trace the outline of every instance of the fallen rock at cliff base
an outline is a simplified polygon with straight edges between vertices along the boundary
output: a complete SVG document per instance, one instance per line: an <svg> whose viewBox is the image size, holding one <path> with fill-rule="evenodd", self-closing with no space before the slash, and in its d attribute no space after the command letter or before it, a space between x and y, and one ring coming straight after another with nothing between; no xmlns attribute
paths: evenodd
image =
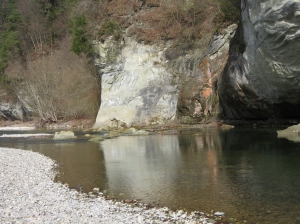
<svg viewBox="0 0 300 224"><path fill-rule="evenodd" d="M75 139L77 138L74 133L75 132L69 131L63 131L59 132L55 132L53 140L62 140L71 139Z"/></svg>
<svg viewBox="0 0 300 224"><path fill-rule="evenodd" d="M119 133L115 131L111 131L109 134L109 138L115 138L120 136L120 134Z"/></svg>
<svg viewBox="0 0 300 224"><path fill-rule="evenodd" d="M102 136L95 136L92 138L88 140L91 142L100 142L104 140L105 138Z"/></svg>
<svg viewBox="0 0 300 224"><path fill-rule="evenodd" d="M291 141L298 142L300 142L300 124L296 125L294 125L289 127L286 129L277 131L278 134L278 138L285 138Z"/></svg>
<svg viewBox="0 0 300 224"><path fill-rule="evenodd" d="M125 129L124 134L125 134L129 135L134 134L137 130L134 128L130 128L126 130Z"/></svg>

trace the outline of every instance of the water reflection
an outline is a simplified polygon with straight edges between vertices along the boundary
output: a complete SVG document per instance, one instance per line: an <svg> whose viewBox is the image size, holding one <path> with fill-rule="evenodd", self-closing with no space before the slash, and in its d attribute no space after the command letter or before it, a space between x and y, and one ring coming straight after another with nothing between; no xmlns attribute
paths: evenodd
<svg viewBox="0 0 300 224"><path fill-rule="evenodd" d="M65 174L60 177L60 181L66 182L73 188L81 185L86 192L90 191L95 187L99 187L109 195L121 199L139 199L143 202L168 206L174 209L184 208L209 212L213 209L225 212L228 216L247 220L251 223L295 223L300 222L297 218L300 205L300 194L298 190L300 186L300 145L284 139L277 139L276 130L260 129L240 129L236 128L227 131L207 129L201 130L186 131L178 135L123 136L115 139L106 140L100 144L90 143L85 140L80 139L67 142L56 142L51 139L0 139L0 146L19 148L40 152L64 165L60 168Z"/></svg>
<svg viewBox="0 0 300 224"><path fill-rule="evenodd" d="M113 196L120 195L124 198L140 198L145 203L150 203L157 202L175 209L179 207L194 210L209 211L214 208L233 209L225 203L230 203L232 192L227 188L229 179L226 175L220 175L220 171L217 166L222 154L220 138L218 133L214 130L208 130L199 132L176 135L158 135L134 137L122 137L105 141L101 144L104 155L110 194ZM220 204L226 205L221 208Z"/></svg>
<svg viewBox="0 0 300 224"><path fill-rule="evenodd" d="M177 136L160 136L122 137L102 142L102 147L106 165L106 170L110 194L125 195L122 197L131 198L141 198L145 202L159 202L162 198L167 197L171 200L175 196L172 190L173 186L176 185L176 177L178 172L178 168L177 164L180 158L180 152Z"/></svg>
<svg viewBox="0 0 300 224"><path fill-rule="evenodd" d="M57 162L60 166L61 175L57 179L63 183L68 183L70 187L78 189L80 186L84 192L90 192L95 187L100 187L102 190L107 189L107 182L103 152L99 149L99 145L78 139L79 140L61 141L53 141L51 137L46 138L0 138L0 147L17 148L28 150L41 153Z"/></svg>
<svg viewBox="0 0 300 224"><path fill-rule="evenodd" d="M218 210L224 211L227 215L260 223L280 223L288 221L294 224L298 210L300 197L298 191L300 180L299 145L282 139L277 139L275 130L243 129L233 129L228 131L206 130L200 130L178 135L161 135L134 137L125 137L104 141L101 146L104 156L110 195L126 198L139 198L146 203L157 202L175 209L182 208L205 211Z"/></svg>
<svg viewBox="0 0 300 224"><path fill-rule="evenodd" d="M235 204L238 209L235 213L239 216L249 220L253 219L254 213L259 223L296 223L300 221L297 218L300 205L300 195L298 191L300 183L300 156L299 145L284 139L277 139L276 132L265 130L254 130L256 129L244 130L235 129L222 133L221 137L223 153L222 160L219 166L223 168L230 179L232 184L230 186L235 193L237 199Z"/></svg>

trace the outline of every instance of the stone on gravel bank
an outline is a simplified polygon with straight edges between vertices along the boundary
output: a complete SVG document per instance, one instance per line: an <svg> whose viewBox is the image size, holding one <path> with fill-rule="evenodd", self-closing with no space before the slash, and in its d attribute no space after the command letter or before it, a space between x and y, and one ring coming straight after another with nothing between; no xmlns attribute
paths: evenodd
<svg viewBox="0 0 300 224"><path fill-rule="evenodd" d="M53 134L39 133L35 134L4 134L0 136L0 137L9 138L39 138L53 136Z"/></svg>
<svg viewBox="0 0 300 224"><path fill-rule="evenodd" d="M81 194L74 190L71 190L62 184L53 182L55 175L53 169L55 166L55 162L49 158L37 153L25 150L5 148L0 148L0 223L123 223L121 224L133 223L207 223L208 218L200 216L201 212L193 212L189 214L181 210L177 212L173 212L167 208L148 208L141 204L135 206L128 204L107 200L101 197L88 198L87 195Z"/></svg>
<svg viewBox="0 0 300 224"><path fill-rule="evenodd" d="M10 126L8 127L0 127L0 130L3 131L8 131L17 130L17 131L24 130L22 131L33 130L37 128L32 126L28 127L14 126Z"/></svg>

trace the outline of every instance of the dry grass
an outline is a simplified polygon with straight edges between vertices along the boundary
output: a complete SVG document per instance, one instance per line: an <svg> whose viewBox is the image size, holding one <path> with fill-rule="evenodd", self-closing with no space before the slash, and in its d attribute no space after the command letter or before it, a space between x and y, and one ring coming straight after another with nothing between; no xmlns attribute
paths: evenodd
<svg viewBox="0 0 300 224"><path fill-rule="evenodd" d="M112 1L108 3L108 8L107 6L108 14L111 15L125 16L129 15L133 14L133 13L138 11L142 5L142 2L140 1L128 0L112 0Z"/></svg>
<svg viewBox="0 0 300 224"><path fill-rule="evenodd" d="M100 88L97 84L97 78L89 68L87 59L76 55L70 51L69 39L62 40L62 42L59 50L52 55L41 57L34 61L28 61L27 69L24 76L24 81L22 84L22 88L24 91L28 105L45 121L52 121L56 122L60 119L65 118L70 119L87 118L91 118L95 117L99 106L98 103L98 93Z"/></svg>
<svg viewBox="0 0 300 224"><path fill-rule="evenodd" d="M138 25L132 26L129 32L130 35L135 35L138 40L151 44L159 40L177 40L180 42L191 43L198 39L201 39L203 34L213 33L213 19L217 13L216 6L217 8L217 2L213 0L192 0L188 1L182 0L173 0L155 1L153 0L145 3L153 7L149 9L137 14L136 19Z"/></svg>
<svg viewBox="0 0 300 224"><path fill-rule="evenodd" d="M215 32L217 27L221 27L220 23L224 23L224 17L220 5L220 1L239 1L237 0L110 0L112 1L104 0L95 1L93 0L87 0L78 2L77 10L74 10L74 15L84 14L88 19L90 25L90 31L94 36L95 32L93 28L98 27L104 33L111 33L103 31L106 21L111 20L117 23L121 30L122 35L128 27L127 34L134 37L139 41L144 43L151 44L161 40L175 40L175 43L184 43L190 46L198 42L209 35L212 36ZM98 38L102 39L106 37L100 35Z"/></svg>
<svg viewBox="0 0 300 224"><path fill-rule="evenodd" d="M161 4L162 0L145 0L145 5L148 7L159 7Z"/></svg>

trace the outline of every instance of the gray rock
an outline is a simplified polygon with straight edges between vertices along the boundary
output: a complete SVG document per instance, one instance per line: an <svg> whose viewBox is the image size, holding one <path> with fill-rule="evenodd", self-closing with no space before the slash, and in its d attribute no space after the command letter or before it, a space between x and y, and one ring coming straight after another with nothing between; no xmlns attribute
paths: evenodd
<svg viewBox="0 0 300 224"><path fill-rule="evenodd" d="M225 216L225 213L224 212L220 212L218 211L213 214L216 216Z"/></svg>
<svg viewBox="0 0 300 224"><path fill-rule="evenodd" d="M92 138L88 140L91 142L100 142L104 140L105 138L102 136L95 136Z"/></svg>
<svg viewBox="0 0 300 224"><path fill-rule="evenodd" d="M124 134L129 134L127 135L134 134L137 130L135 128L130 128L126 130L125 129Z"/></svg>
<svg viewBox="0 0 300 224"><path fill-rule="evenodd" d="M111 131L109 134L109 137L112 138L118 137L121 135L119 133L115 131Z"/></svg>
<svg viewBox="0 0 300 224"><path fill-rule="evenodd" d="M147 135L150 133L144 130L139 130L135 132L134 135Z"/></svg>
<svg viewBox="0 0 300 224"><path fill-rule="evenodd" d="M95 47L100 57L95 61L102 78L102 90L101 97L102 101L94 127L99 128L107 126L115 128L137 126L141 126L159 123L176 118L175 117L178 93L178 87L172 83L177 82L171 73L167 69L165 65L166 61L163 56L164 52L164 48L159 45L146 45L138 43L130 38L126 38L125 44L120 46L109 38L103 43L95 43ZM112 50L115 54L111 55Z"/></svg>
<svg viewBox="0 0 300 224"><path fill-rule="evenodd" d="M296 125L295 125L288 127L289 128L283 130L279 130L277 131L278 137L279 138L285 138L292 141L296 142L300 142L300 124Z"/></svg>
<svg viewBox="0 0 300 224"><path fill-rule="evenodd" d="M0 102L0 116L1 116L7 119L15 120L19 120L23 121L26 115L25 114L25 109L20 102L16 102L10 101L8 102Z"/></svg>
<svg viewBox="0 0 300 224"><path fill-rule="evenodd" d="M228 56L229 46L229 42L235 32L237 25L233 24L226 29L223 35L215 36L210 44L206 49L205 56L196 70L194 76L189 78L184 84L179 95L177 107L177 118L183 123L198 123L207 118L207 117L216 116L218 111L218 99L216 85L218 79L226 64Z"/></svg>
<svg viewBox="0 0 300 224"><path fill-rule="evenodd" d="M95 188L94 187L93 192L98 193L99 193L99 188Z"/></svg>
<svg viewBox="0 0 300 224"><path fill-rule="evenodd" d="M224 114L227 118L234 119L255 119L300 117L299 113L300 109L300 90L299 86L300 80L300 60L299 56L300 50L299 32L300 26L300 19L299 15L300 5L300 0L244 0L242 3L242 11L241 22L235 36L231 42L229 59L223 74L218 83L218 91L220 99L220 104Z"/></svg>
<svg viewBox="0 0 300 224"><path fill-rule="evenodd" d="M104 43L95 41L94 45L97 55L95 63L102 78L101 98L102 100L94 128L105 128L109 127L114 128L140 126L157 125L172 121L177 117L187 117L191 118L192 122L199 121L206 115L216 114L217 108L216 92L214 86L216 81L226 62L228 55L229 41L237 26L232 24L222 35L215 36L211 44L206 50L201 48L183 49L181 46L173 47L171 42L163 42L151 45L139 43L130 37L125 37L123 42L117 43L110 38L107 38Z"/></svg>
<svg viewBox="0 0 300 224"><path fill-rule="evenodd" d="M74 133L75 132L69 131L63 131L59 132L55 132L53 140L62 140L71 139L75 139L77 138Z"/></svg>

